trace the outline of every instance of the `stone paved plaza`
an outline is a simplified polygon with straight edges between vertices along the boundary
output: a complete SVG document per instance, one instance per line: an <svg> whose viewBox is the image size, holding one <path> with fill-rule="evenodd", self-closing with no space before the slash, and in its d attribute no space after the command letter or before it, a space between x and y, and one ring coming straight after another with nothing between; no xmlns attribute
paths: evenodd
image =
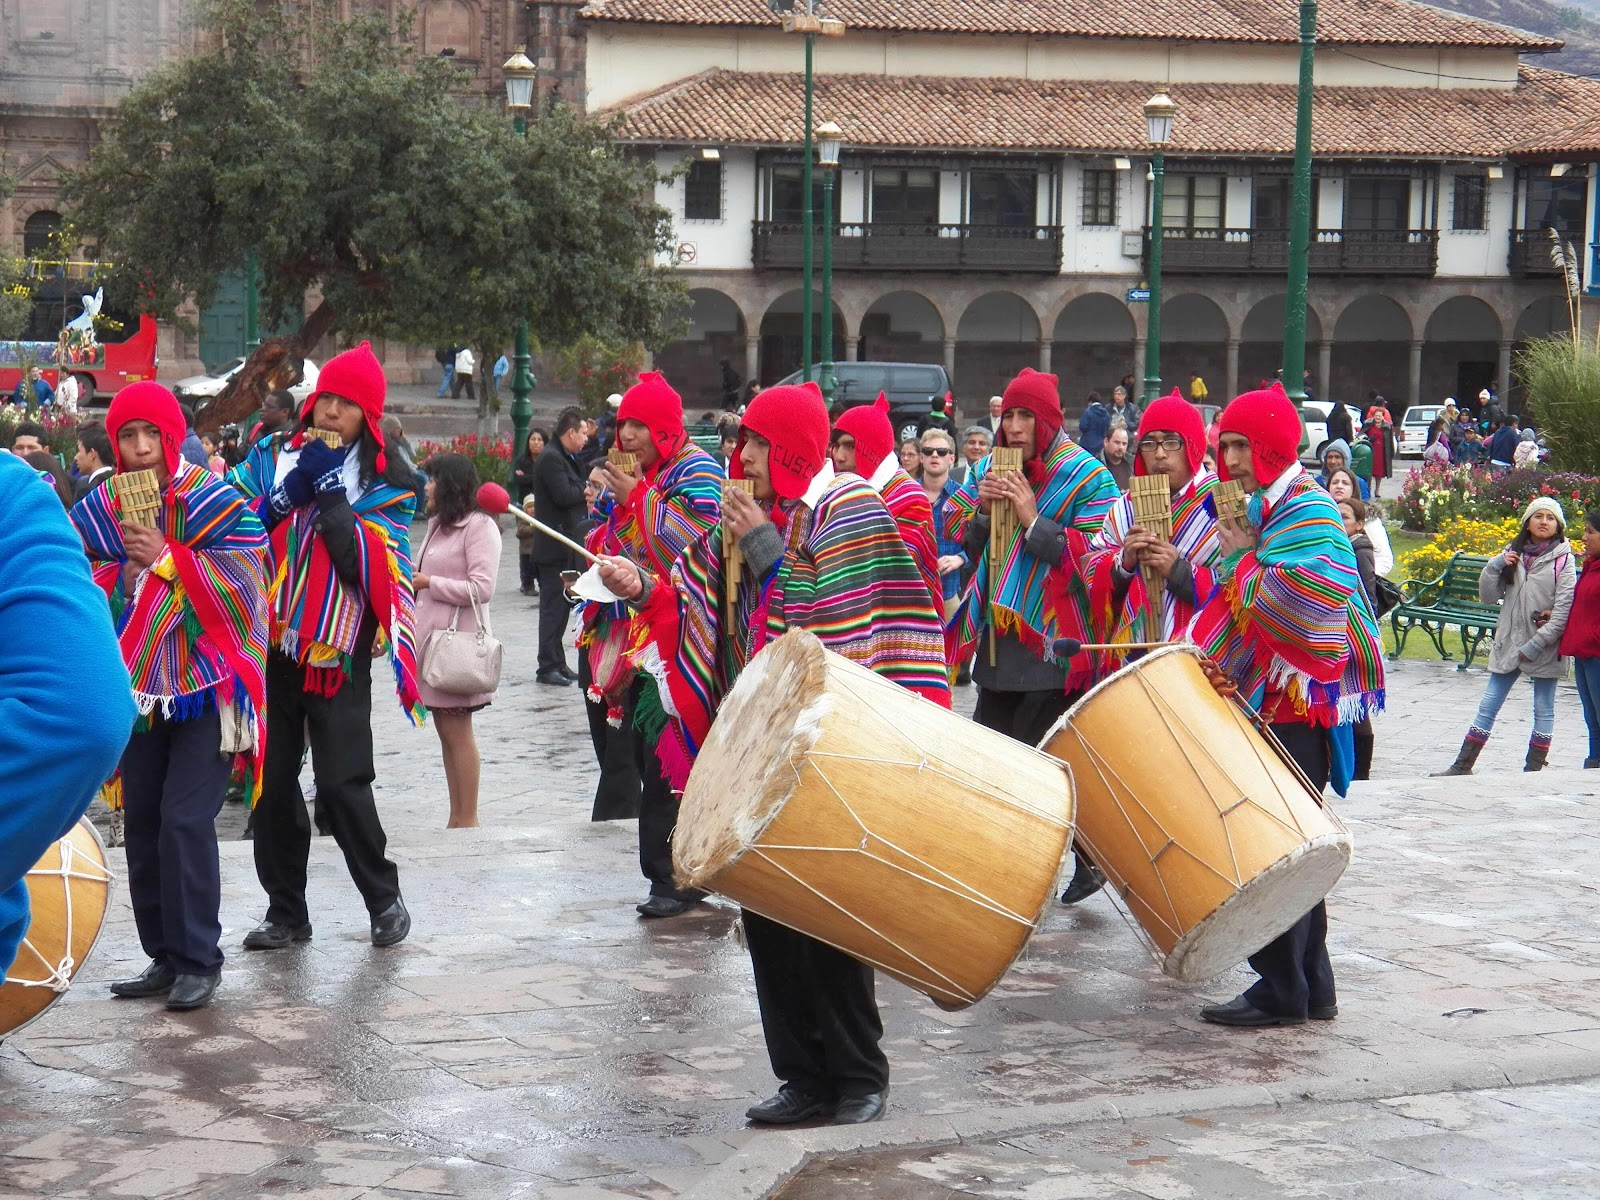
<svg viewBox="0 0 1600 1200"><path fill-rule="evenodd" d="M1378 730L1377 777L1339 807L1357 835L1357 860L1329 904L1342 1016L1302 1028L1246 1033L1202 1025L1197 1005L1236 993L1245 970L1198 987L1163 978L1106 897L1051 914L1025 957L984 1003L952 1014L893 982L879 982L893 1075L890 1120L854 1130L751 1131L742 1111L773 1088L732 908L717 902L674 922L641 922L634 824L587 822L595 772L577 692L532 683L535 603L517 595L510 536L494 618L507 647L506 685L479 725L485 761L483 829L445 832L444 779L433 732L408 728L391 702L378 706L380 802L415 923L410 940L387 952L369 946L364 912L331 839L312 847L313 942L271 955L235 949L264 908L246 842L223 844L225 981L213 1007L186 1015L108 996L105 983L143 968L124 892L76 988L39 1022L0 1045L0 1197L549 1197L553 1200L736 1196L879 1197L1580 1196L1599 1194L1594 1082L1600 1076L1600 929L1595 916L1600 863L1595 774L1582 772L1582 720L1570 685L1561 694L1553 771L1520 773L1532 702L1525 686L1516 691L1473 779L1437 780L1475 706L1483 675L1425 661L1397 665Z"/></svg>

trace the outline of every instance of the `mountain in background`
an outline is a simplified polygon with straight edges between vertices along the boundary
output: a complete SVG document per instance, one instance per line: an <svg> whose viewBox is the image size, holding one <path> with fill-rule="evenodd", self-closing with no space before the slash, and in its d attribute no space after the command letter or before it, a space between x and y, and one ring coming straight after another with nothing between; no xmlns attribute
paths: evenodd
<svg viewBox="0 0 1600 1200"><path fill-rule="evenodd" d="M1544 0L1433 0L1436 7L1564 40L1565 48L1558 53L1529 55L1523 60L1531 64L1582 75L1600 76L1600 0L1565 0L1561 3L1551 3Z"/></svg>

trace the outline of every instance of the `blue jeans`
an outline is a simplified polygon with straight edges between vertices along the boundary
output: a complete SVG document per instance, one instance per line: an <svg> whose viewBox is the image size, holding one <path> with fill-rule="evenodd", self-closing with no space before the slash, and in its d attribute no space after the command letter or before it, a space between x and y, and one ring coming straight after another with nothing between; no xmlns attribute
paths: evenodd
<svg viewBox="0 0 1600 1200"><path fill-rule="evenodd" d="M1490 672L1487 685L1472 727L1485 735L1492 731L1496 717L1521 673L1513 671L1505 673ZM1556 679L1536 678L1532 680L1534 693L1533 736L1548 744L1553 732Z"/></svg>
<svg viewBox="0 0 1600 1200"><path fill-rule="evenodd" d="M446 396L452 384L454 375L454 368L453 363L443 364L443 376L436 395L440 399Z"/></svg>
<svg viewBox="0 0 1600 1200"><path fill-rule="evenodd" d="M1576 683L1588 732L1588 744L1587 759L1600 761L1600 657L1574 657Z"/></svg>

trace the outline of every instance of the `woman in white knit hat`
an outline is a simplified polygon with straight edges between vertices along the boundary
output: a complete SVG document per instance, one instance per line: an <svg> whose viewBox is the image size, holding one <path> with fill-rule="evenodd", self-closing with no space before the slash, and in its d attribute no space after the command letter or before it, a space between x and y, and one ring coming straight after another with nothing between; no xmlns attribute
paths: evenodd
<svg viewBox="0 0 1600 1200"><path fill-rule="evenodd" d="M1577 576L1577 562L1565 535L1566 521L1560 505L1551 497L1537 496L1526 506L1519 534L1505 551L1489 559L1480 576L1479 593L1481 603L1502 602L1488 663L1489 679L1477 713L1455 760L1441 775L1468 775L1493 727L1497 715L1519 675L1528 675L1534 686L1533 724L1524 770L1537 771L1545 765L1553 731L1556 682L1566 674L1568 660L1560 655L1559 646L1570 612Z"/></svg>

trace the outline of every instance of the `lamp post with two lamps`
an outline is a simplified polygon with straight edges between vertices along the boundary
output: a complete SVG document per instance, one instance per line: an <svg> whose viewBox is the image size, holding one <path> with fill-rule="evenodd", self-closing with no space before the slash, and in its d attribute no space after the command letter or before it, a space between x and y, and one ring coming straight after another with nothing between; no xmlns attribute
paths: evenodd
<svg viewBox="0 0 1600 1200"><path fill-rule="evenodd" d="M831 120L818 126L813 133L823 174L823 202L822 231L823 245L821 319L820 387L826 401L831 405L835 388L832 318L832 270L834 189L843 141L842 129Z"/></svg>
<svg viewBox="0 0 1600 1200"><path fill-rule="evenodd" d="M1177 107L1164 91L1150 98L1143 107L1147 125L1147 140L1153 151L1151 159L1152 190L1151 197L1151 228L1148 261L1148 284L1149 292L1144 370L1144 404L1148 404L1159 396L1161 387L1160 365L1162 248L1164 219L1164 151L1171 138Z"/></svg>
<svg viewBox="0 0 1600 1200"><path fill-rule="evenodd" d="M524 317L517 322L514 350L512 384L512 460L525 450L532 416L531 395L533 385L528 320ZM535 64L525 55L525 47L519 45L503 65L507 104L513 115L514 127L519 136L527 137L526 115L531 109L536 70Z"/></svg>

